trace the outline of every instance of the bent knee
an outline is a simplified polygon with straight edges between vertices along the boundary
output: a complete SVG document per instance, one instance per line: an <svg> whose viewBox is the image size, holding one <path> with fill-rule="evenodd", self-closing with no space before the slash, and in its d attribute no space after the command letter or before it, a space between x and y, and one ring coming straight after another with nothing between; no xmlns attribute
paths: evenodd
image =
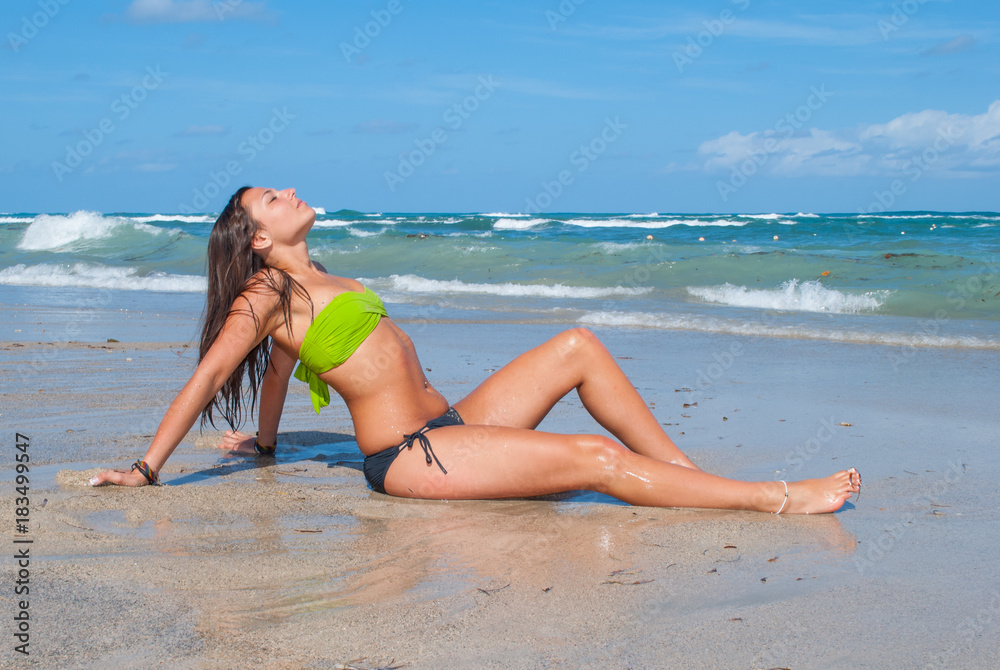
<svg viewBox="0 0 1000 670"><path fill-rule="evenodd" d="M577 327L564 331L554 338L559 351L564 358L579 355L590 351L598 347L603 347L598 337L591 331L584 327Z"/></svg>
<svg viewBox="0 0 1000 670"><path fill-rule="evenodd" d="M613 439L598 435L579 435L578 440L578 447L583 454L583 459L589 466L589 475L586 488L603 493L609 490L613 482L620 478L628 457L632 453L625 447Z"/></svg>

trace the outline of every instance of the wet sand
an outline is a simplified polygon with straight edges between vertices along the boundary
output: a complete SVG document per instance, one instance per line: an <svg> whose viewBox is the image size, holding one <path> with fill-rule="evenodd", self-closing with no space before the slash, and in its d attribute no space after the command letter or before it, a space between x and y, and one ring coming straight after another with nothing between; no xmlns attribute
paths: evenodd
<svg viewBox="0 0 1000 670"><path fill-rule="evenodd" d="M279 436L281 452L276 462L222 458L214 447L222 431L193 431L166 465L161 488L91 488L86 482L100 467L124 467L142 454L166 406L194 368L194 352L182 342L150 342L121 323L117 342L0 341L0 412L9 431L1 450L4 519L14 518L14 431L31 437L31 656L26 660L13 652L11 616L5 617L8 646L0 655L1 667L80 667L275 668L390 667L551 668L996 667L1000 662L1000 578L993 558L1000 533L994 352L879 347L632 329L596 329L682 449L708 471L740 479L798 479L856 466L864 476L864 493L834 516L790 517L741 512L637 508L594 494L569 494L534 500L429 502L393 499L368 490L347 412L336 400L317 418L303 384L293 383ZM432 381L449 399L456 399L517 353L557 332L558 326L406 323ZM563 432L601 432L573 396L554 409L541 428ZM7 610L13 614L14 561L1 565Z"/></svg>

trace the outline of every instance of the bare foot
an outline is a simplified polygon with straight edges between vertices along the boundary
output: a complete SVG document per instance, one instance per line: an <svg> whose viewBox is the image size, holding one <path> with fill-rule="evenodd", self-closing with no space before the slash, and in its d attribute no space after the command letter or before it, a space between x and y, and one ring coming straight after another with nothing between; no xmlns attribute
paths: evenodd
<svg viewBox="0 0 1000 670"><path fill-rule="evenodd" d="M781 514L807 514L830 513L839 510L852 494L860 492L861 478L855 467L848 470L841 471L822 479L811 479L788 483L788 498Z"/></svg>

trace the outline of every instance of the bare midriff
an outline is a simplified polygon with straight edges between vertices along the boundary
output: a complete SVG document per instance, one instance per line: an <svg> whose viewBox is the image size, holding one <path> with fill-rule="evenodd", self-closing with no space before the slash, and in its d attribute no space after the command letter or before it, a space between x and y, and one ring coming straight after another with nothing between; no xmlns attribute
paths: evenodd
<svg viewBox="0 0 1000 670"><path fill-rule="evenodd" d="M344 399L352 417L359 449L367 455L400 443L404 434L415 432L429 420L448 411L449 403L427 380L410 338L388 318L384 318L345 363L320 375L321 379Z"/></svg>

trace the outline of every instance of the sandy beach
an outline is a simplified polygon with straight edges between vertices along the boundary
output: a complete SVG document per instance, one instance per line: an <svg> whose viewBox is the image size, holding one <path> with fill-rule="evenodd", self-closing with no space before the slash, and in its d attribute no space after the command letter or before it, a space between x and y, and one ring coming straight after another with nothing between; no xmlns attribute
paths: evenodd
<svg viewBox="0 0 1000 670"><path fill-rule="evenodd" d="M998 5L984 2L593 2L570 0L470 3L229 0L4 1L0 247L0 514L7 532L0 573L0 669L65 670L635 670L1000 669L1000 93ZM460 406L465 421L532 425L560 389L576 386L598 416L638 452L682 464L673 466L619 452L575 392L556 405L537 428L567 439L489 426L443 428L426 439L419 424L457 403L517 356L574 327L596 333L629 378L625 381L590 337L560 337ZM266 378L264 420L227 402L242 431L269 443L292 354L304 354L306 368L289 381L273 456L225 452L226 419L181 433L217 386L225 399L256 394L232 375ZM321 375L350 400L369 459L370 480L413 495L486 495L593 486L642 503L745 505L765 512L634 506L590 490L488 501L398 499L370 488L349 409L335 391L320 415ZM133 466L158 487L91 486ZM277 341L285 354L264 370L256 337ZM196 371L204 326L207 363L182 395L151 449L165 414ZM724 481L693 472L656 430L657 421L692 463ZM402 436L417 449L380 474Z"/></svg>
<svg viewBox="0 0 1000 670"><path fill-rule="evenodd" d="M134 325L153 316L109 311L70 338L38 332L49 315L6 304L0 349L4 519L14 519L15 431L31 438L30 533L30 549L30 657L15 653L11 616L7 616L1 667L356 668L776 668L995 667L1000 663L1000 582L994 557L999 536L995 351L916 349L621 328L595 328L680 447L706 470L739 479L801 479L855 466L863 473L864 492L835 515L789 518L757 513L640 508L589 493L495 502L430 502L393 499L367 489L347 410L335 399L319 418L309 404L305 385L293 383L281 428L278 460L228 459L215 449L221 430L192 431L162 471L165 487L131 490L88 486L98 468L124 467L143 454L163 411L196 364L191 321L163 315L151 336ZM446 396L455 400L515 354L560 330L558 324L405 323L431 379ZM572 396L555 409L540 428L561 432L601 432ZM15 612L16 561L0 565L7 613Z"/></svg>

